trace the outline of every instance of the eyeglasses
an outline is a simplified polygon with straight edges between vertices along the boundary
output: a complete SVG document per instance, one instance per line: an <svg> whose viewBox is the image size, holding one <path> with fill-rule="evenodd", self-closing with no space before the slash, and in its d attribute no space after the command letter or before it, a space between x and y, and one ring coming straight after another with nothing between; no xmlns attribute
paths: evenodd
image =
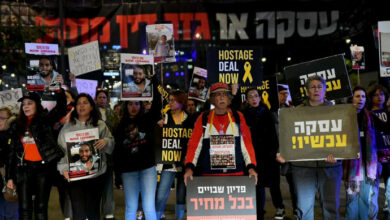
<svg viewBox="0 0 390 220"><path fill-rule="evenodd" d="M315 90L316 88L320 90L324 89L323 88L323 86L321 85L317 86L310 86L309 89L311 90Z"/></svg>

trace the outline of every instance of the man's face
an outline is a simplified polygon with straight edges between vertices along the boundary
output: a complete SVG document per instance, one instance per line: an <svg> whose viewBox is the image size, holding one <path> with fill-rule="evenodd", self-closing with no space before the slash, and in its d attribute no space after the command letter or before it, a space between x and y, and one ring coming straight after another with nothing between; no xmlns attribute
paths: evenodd
<svg viewBox="0 0 390 220"><path fill-rule="evenodd" d="M86 163L91 157L92 159L92 153L88 145L82 145L79 150L80 160L84 163Z"/></svg>
<svg viewBox="0 0 390 220"><path fill-rule="evenodd" d="M104 108L106 107L108 98L107 97L105 93L104 92L100 92L96 98L97 104L98 106Z"/></svg>
<svg viewBox="0 0 390 220"><path fill-rule="evenodd" d="M146 76L142 68L136 67L134 70L133 75L133 79L136 84L140 84L145 81L145 78Z"/></svg>
<svg viewBox="0 0 390 220"><path fill-rule="evenodd" d="M227 109L229 105L229 101L228 92L224 91L217 91L212 94L212 103L215 107L216 109L221 110L225 110Z"/></svg>
<svg viewBox="0 0 390 220"><path fill-rule="evenodd" d="M285 104L287 100L289 94L287 90L283 90L278 93L279 100L279 104Z"/></svg>
<svg viewBox="0 0 390 220"><path fill-rule="evenodd" d="M187 109L186 109L189 114L191 115L195 113L196 109L195 102L192 100L188 100L187 105Z"/></svg>
<svg viewBox="0 0 390 220"><path fill-rule="evenodd" d="M139 133L137 128L136 127L134 128L133 129L129 131L129 136L130 140L135 140L138 136Z"/></svg>
<svg viewBox="0 0 390 220"><path fill-rule="evenodd" d="M206 81L203 79L199 79L197 87L199 88L197 89L203 89L205 87Z"/></svg>
<svg viewBox="0 0 390 220"><path fill-rule="evenodd" d="M41 72L41 73L42 76L46 76L50 74L52 72L53 68L54 67L50 64L50 60L46 59L47 58L43 58L39 60L39 68Z"/></svg>
<svg viewBox="0 0 390 220"><path fill-rule="evenodd" d="M312 81L311 81L307 89L307 95L310 101L313 102L323 102L324 100L326 88L324 88L324 85L320 82L322 81L314 80Z"/></svg>
<svg viewBox="0 0 390 220"><path fill-rule="evenodd" d="M166 43L167 39L165 36L161 36L161 41L164 45Z"/></svg>

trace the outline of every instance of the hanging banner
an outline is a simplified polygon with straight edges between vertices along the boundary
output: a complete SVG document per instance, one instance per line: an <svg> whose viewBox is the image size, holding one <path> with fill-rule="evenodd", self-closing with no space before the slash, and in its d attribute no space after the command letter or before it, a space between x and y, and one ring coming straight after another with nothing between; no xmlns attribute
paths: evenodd
<svg viewBox="0 0 390 220"><path fill-rule="evenodd" d="M12 113L18 114L20 109L20 102L17 102L17 100L23 96L22 89L20 88L16 88L18 89L10 90L0 91L0 106L9 108L10 109Z"/></svg>
<svg viewBox="0 0 390 220"><path fill-rule="evenodd" d="M325 160L330 153L337 159L355 159L359 157L359 142L356 109L352 104L341 104L334 106L302 107L296 108L281 108L279 114L279 134L284 134L279 136L280 150L280 154L288 161L298 161Z"/></svg>
<svg viewBox="0 0 390 220"><path fill-rule="evenodd" d="M359 70L364 70L365 68L365 58L364 47L355 45L352 45L350 48L351 51L352 69Z"/></svg>
<svg viewBox="0 0 390 220"><path fill-rule="evenodd" d="M155 63L159 63L161 62L166 63L171 62L175 62L175 52L173 34L174 30L173 29L173 24L156 24L154 25L147 25L146 28L148 46L149 54L154 56Z"/></svg>
<svg viewBox="0 0 390 220"><path fill-rule="evenodd" d="M101 162L102 155L100 151L94 147L94 143L99 139L99 133L98 128L94 128L90 129L86 129L65 133L65 139L67 146L67 152L69 164L69 176L71 181L73 181L90 178L94 177L102 167Z"/></svg>
<svg viewBox="0 0 390 220"><path fill-rule="evenodd" d="M202 68L196 67L194 67L193 75L192 78L188 94L189 99L193 99L198 100L204 102L206 102L208 93L209 86L207 83L207 70Z"/></svg>
<svg viewBox="0 0 390 220"><path fill-rule="evenodd" d="M291 94L292 99L295 106L300 104L307 97L306 92L306 87L305 85L308 77L317 75L323 78L326 82L326 98L329 100L333 100L352 96L351 87L349 78L347 70L345 64L343 55L337 55L328 57L311 61L288 66L284 68L284 72Z"/></svg>
<svg viewBox="0 0 390 220"><path fill-rule="evenodd" d="M208 81L211 85L216 82L222 82L228 84L240 84L241 87L252 87L259 86L259 84L262 80L262 65L261 61L262 53L260 48L253 48L208 48L207 55L208 77Z"/></svg>
<svg viewBox="0 0 390 220"><path fill-rule="evenodd" d="M149 55L129 54L121 54L121 64L120 68L121 76L121 100L153 100L153 91L152 93L153 87L150 78L154 73L153 64L154 66L153 56Z"/></svg>
<svg viewBox="0 0 390 220"><path fill-rule="evenodd" d="M162 146L160 147L156 147L156 163L164 164L168 164L183 163L185 157L187 146L188 141L192 134L193 128L186 128L174 126L169 126L165 123L162 129L161 127L155 127L155 146Z"/></svg>
<svg viewBox="0 0 390 220"><path fill-rule="evenodd" d="M36 43L25 43L25 52L26 54L39 55L59 55L58 48L58 44L54 44Z"/></svg>
<svg viewBox="0 0 390 220"><path fill-rule="evenodd" d="M389 77L390 75L390 21L379 21L378 24L379 50L380 71L380 76L383 77Z"/></svg>
<svg viewBox="0 0 390 220"><path fill-rule="evenodd" d="M99 45L98 41L94 41L89 43L78 46L72 47L68 49L68 56L70 71L72 73L76 76L82 75L83 74L101 69L101 63L99 49Z"/></svg>
<svg viewBox="0 0 390 220"><path fill-rule="evenodd" d="M187 189L187 220L210 220L214 219L225 220L231 219L250 220L256 220L256 191L254 182L254 178L248 178L248 176L216 176L212 177L194 177L193 180L188 180Z"/></svg>

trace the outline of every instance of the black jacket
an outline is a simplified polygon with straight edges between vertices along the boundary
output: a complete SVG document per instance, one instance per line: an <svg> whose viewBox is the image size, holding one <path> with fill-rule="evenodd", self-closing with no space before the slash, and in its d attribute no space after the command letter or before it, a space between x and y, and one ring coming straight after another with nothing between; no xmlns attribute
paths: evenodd
<svg viewBox="0 0 390 220"><path fill-rule="evenodd" d="M30 129L32 136L34 139L41 157L42 157L42 164L53 164L54 168L58 160L64 156L64 153L58 144L54 134L53 129L54 124L62 118L66 113L66 98L64 92L58 92L57 95L57 103L55 108L51 111L40 116L35 116L32 120L30 125ZM7 168L6 176L7 180L10 179L17 180L19 176L18 169L15 169L22 164L23 160L21 159L24 152L23 145L21 141L21 131L26 130L23 128L16 122L11 125L10 130L12 139L11 144L11 148L10 165L8 170Z"/></svg>

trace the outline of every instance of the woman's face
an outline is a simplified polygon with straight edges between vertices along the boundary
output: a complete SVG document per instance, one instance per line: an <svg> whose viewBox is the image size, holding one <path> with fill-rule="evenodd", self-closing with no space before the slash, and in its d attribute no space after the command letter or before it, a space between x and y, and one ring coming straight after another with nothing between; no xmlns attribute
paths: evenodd
<svg viewBox="0 0 390 220"><path fill-rule="evenodd" d="M362 90L358 90L354 92L353 97L353 104L358 112L364 108L366 101L366 95L364 91Z"/></svg>
<svg viewBox="0 0 390 220"><path fill-rule="evenodd" d="M99 107L104 108L106 107L108 99L107 95L103 92L100 92L96 98L97 104Z"/></svg>
<svg viewBox="0 0 390 220"><path fill-rule="evenodd" d="M377 106L378 107L382 106L385 101L385 96L383 92L384 91L382 91L378 89L377 91L376 89L376 91L372 97L373 106Z"/></svg>
<svg viewBox="0 0 390 220"><path fill-rule="evenodd" d="M141 102L139 101L129 101L127 105L128 112L131 118L135 118L139 113L141 108Z"/></svg>
<svg viewBox="0 0 390 220"><path fill-rule="evenodd" d="M0 131L1 131L5 130L7 121L9 117L10 117L6 111L0 111Z"/></svg>
<svg viewBox="0 0 390 220"><path fill-rule="evenodd" d="M247 101L251 107L258 107L261 99L260 98L259 94L258 94L257 90L252 90L248 92L248 93Z"/></svg>
<svg viewBox="0 0 390 220"><path fill-rule="evenodd" d="M182 109L183 107L178 101L177 103L175 96L171 95L169 97L169 105L171 110L175 110Z"/></svg>
<svg viewBox="0 0 390 220"><path fill-rule="evenodd" d="M78 116L81 117L89 117L91 112L93 109L93 107L86 97L82 97L80 98L79 98L76 104L76 108Z"/></svg>
<svg viewBox="0 0 390 220"><path fill-rule="evenodd" d="M24 113L27 117L32 116L34 116L37 110L36 102L30 99L26 98L22 101L22 108Z"/></svg>

